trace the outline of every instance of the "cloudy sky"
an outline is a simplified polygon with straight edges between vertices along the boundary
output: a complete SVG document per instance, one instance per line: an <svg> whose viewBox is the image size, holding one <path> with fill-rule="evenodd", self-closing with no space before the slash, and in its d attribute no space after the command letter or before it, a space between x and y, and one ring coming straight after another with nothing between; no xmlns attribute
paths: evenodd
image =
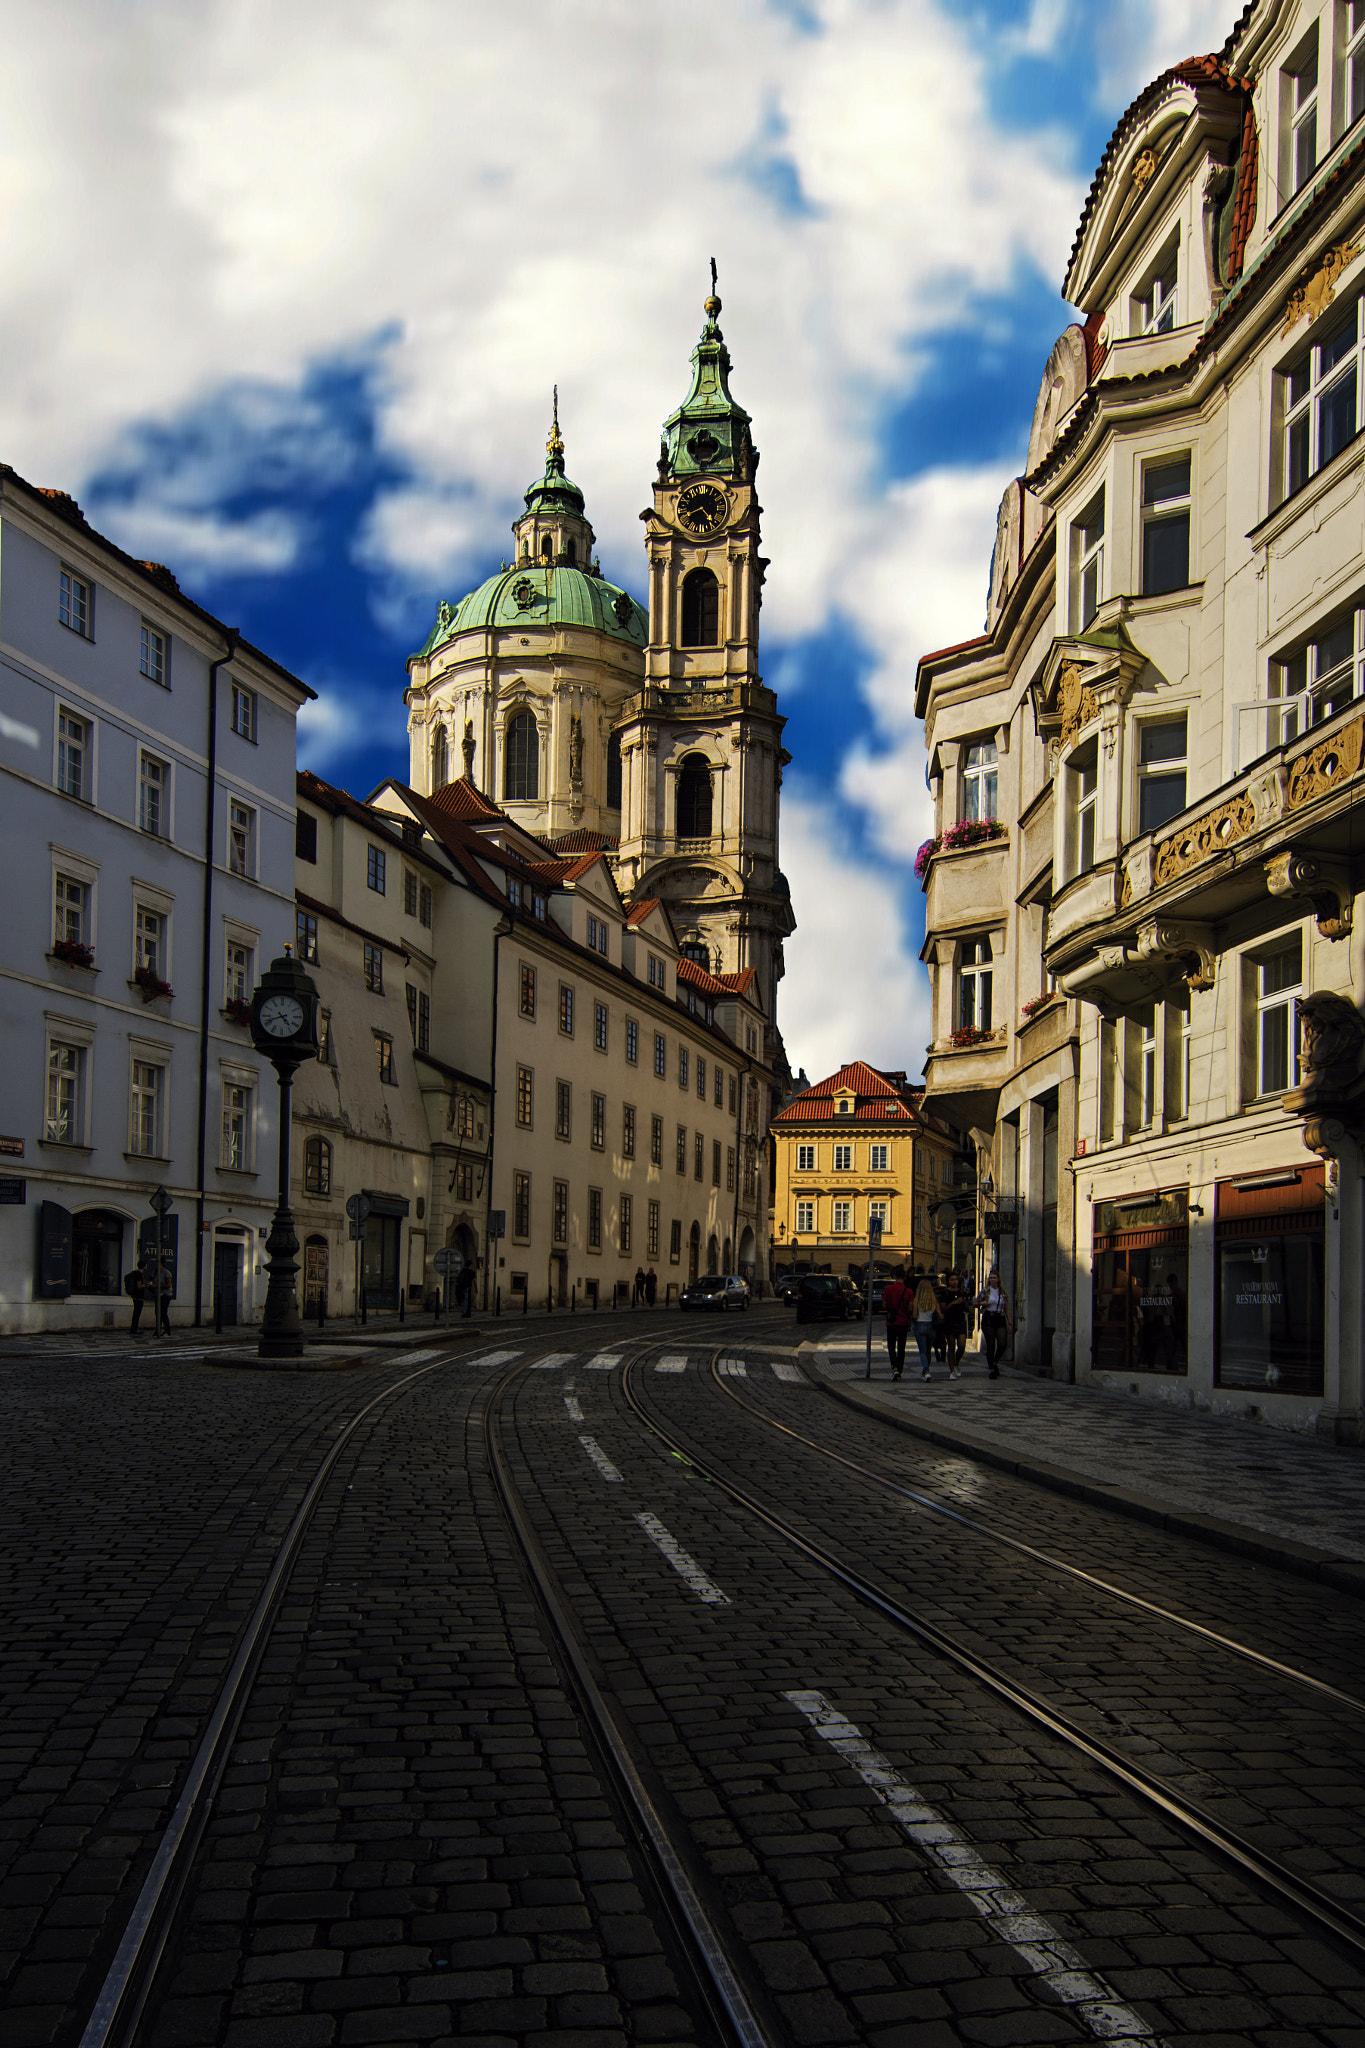
<svg viewBox="0 0 1365 2048"><path fill-rule="evenodd" d="M797 915L780 1015L792 1059L816 1076L855 1056L920 1073L928 1033L920 893L909 864L927 829L923 747L911 708L918 654L981 630L997 499L1021 461L1043 362L1069 314L1057 291L1081 201L1118 112L1162 65L1222 43L1233 0L699 0L159 0L0 0L0 456L33 481L74 491L93 521L133 553L169 562L187 589L321 691L301 730L300 761L363 795L387 772L407 775L403 668L443 596L455 600L503 558L522 491L542 465L550 391L558 381L569 472L585 491L607 574L644 596L640 509L648 501L662 420L682 397L714 253L737 395L754 416L765 516L764 670L789 720L782 849Z"/></svg>

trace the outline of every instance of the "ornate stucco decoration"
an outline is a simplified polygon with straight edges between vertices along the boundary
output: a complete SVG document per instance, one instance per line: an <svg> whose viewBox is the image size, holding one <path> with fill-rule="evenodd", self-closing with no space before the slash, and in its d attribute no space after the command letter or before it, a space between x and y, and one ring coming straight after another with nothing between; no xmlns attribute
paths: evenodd
<svg viewBox="0 0 1365 2048"><path fill-rule="evenodd" d="M1331 940L1348 937L1352 927L1352 892L1346 870L1315 856L1288 850L1275 855L1267 865L1267 882L1271 894L1281 898L1303 898L1311 902L1320 933Z"/></svg>
<svg viewBox="0 0 1365 2048"><path fill-rule="evenodd" d="M1307 282L1294 289L1287 302L1282 333L1287 334L1303 319L1310 323L1333 303L1336 282L1346 267L1359 255L1362 245L1358 240L1352 239L1340 243L1330 250Z"/></svg>
<svg viewBox="0 0 1365 2048"><path fill-rule="evenodd" d="M1157 843L1154 874L1155 886L1161 887L1237 843L1257 826L1255 806L1248 795L1242 792L1188 828Z"/></svg>
<svg viewBox="0 0 1365 2048"><path fill-rule="evenodd" d="M1155 174L1157 166L1156 154L1153 149L1147 148L1140 153L1132 166L1132 178L1134 187L1140 192L1148 185Z"/></svg>
<svg viewBox="0 0 1365 2048"><path fill-rule="evenodd" d="M1281 1105L1287 1114L1305 1117L1304 1148L1327 1161L1337 1158L1348 1130L1358 1127L1365 1088L1365 1077L1360 1074L1361 1056L1365 1048L1365 1019L1348 997L1324 991L1299 999L1295 1007L1299 1042L1300 1086L1282 1096Z"/></svg>
<svg viewBox="0 0 1365 2048"><path fill-rule="evenodd" d="M1068 748L1078 731L1099 715L1099 703L1095 690L1084 682L1080 669L1073 661L1067 661L1061 669L1058 682L1058 704L1062 715L1061 744L1063 749Z"/></svg>
<svg viewBox="0 0 1365 2048"><path fill-rule="evenodd" d="M1085 393L1088 379L1084 331L1080 325L1071 325L1063 331L1051 351L1036 403L1028 450L1026 474L1032 474L1052 451L1065 421Z"/></svg>
<svg viewBox="0 0 1365 2048"><path fill-rule="evenodd" d="M1192 989L1208 989L1214 986L1217 956L1208 933L1199 926L1156 919L1140 927L1137 938L1137 951L1140 959L1158 971L1174 969L1177 978L1185 978Z"/></svg>
<svg viewBox="0 0 1365 2048"><path fill-rule="evenodd" d="M1285 803L1286 810L1293 811L1301 808L1359 772L1365 752L1365 718L1358 718L1340 732L1320 742L1291 765Z"/></svg>

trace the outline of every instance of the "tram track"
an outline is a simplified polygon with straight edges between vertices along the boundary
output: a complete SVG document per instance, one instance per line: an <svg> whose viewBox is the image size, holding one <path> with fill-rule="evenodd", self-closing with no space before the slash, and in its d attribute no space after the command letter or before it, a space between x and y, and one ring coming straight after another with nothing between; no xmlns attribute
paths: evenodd
<svg viewBox="0 0 1365 2048"><path fill-rule="evenodd" d="M867 1607L1008 1706L1132 1794L1146 1810L1175 1825L1189 1839L1360 1963L1365 1965L1365 1919L1278 1858L1260 1850L1216 1816L1046 1700L1043 1696L912 1609L903 1597L849 1564L821 1541L799 1529L684 1432L649 1409L627 1367L622 1373L622 1395L635 1418L673 1457L683 1458L789 1551L817 1567ZM717 1370L717 1353L707 1375L714 1387L766 1420L736 1395ZM1340 1695L1352 1712L1362 1706L1352 1695ZM1254 1656L1252 1661L1275 1667L1275 1661ZM1196 1624L1193 1631L1213 1636Z"/></svg>

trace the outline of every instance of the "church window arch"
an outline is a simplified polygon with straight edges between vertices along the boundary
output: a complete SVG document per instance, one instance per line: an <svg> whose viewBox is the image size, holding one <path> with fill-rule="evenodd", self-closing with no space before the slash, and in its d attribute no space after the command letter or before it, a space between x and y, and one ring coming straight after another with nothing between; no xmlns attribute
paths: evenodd
<svg viewBox="0 0 1365 2048"><path fill-rule="evenodd" d="M531 712L523 710L509 718L504 737L504 798L508 800L535 800L538 796L539 737L535 718Z"/></svg>
<svg viewBox="0 0 1365 2048"><path fill-rule="evenodd" d="M689 572L682 581L682 629L681 644L685 647L708 647L717 645L719 637L719 587L716 577L709 569L697 568Z"/></svg>
<svg viewBox="0 0 1365 2048"><path fill-rule="evenodd" d="M547 534L542 537L540 553L542 560L548 564L553 560L553 546L551 536Z"/></svg>
<svg viewBox="0 0 1365 2048"><path fill-rule="evenodd" d="M576 565L576 541L571 537L566 540L565 549L566 558L569 565Z"/></svg>
<svg viewBox="0 0 1365 2048"><path fill-rule="evenodd" d="M434 793L449 782L449 753L446 733L443 725L438 725L432 744L431 786Z"/></svg>
<svg viewBox="0 0 1365 2048"><path fill-rule="evenodd" d="M606 803L608 808L620 809L622 802L622 769L621 738L619 733L612 733L608 738L606 765Z"/></svg>
<svg viewBox="0 0 1365 2048"><path fill-rule="evenodd" d="M713 788L711 769L705 755L693 753L684 757L678 773L676 806L677 816L677 836L681 839L710 839L712 832Z"/></svg>

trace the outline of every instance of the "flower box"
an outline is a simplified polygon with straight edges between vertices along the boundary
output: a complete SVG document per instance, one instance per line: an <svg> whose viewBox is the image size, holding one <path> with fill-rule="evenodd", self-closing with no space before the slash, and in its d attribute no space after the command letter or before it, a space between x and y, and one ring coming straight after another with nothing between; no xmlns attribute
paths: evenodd
<svg viewBox="0 0 1365 2048"><path fill-rule="evenodd" d="M1030 1020L1044 1008L1056 999L1056 992L1051 992L1037 996L1022 1004L1022 1014L1025 1020Z"/></svg>
<svg viewBox="0 0 1365 2048"><path fill-rule="evenodd" d="M991 1040L995 1036L992 1030L976 1027L960 1027L951 1034L950 1044L956 1049L965 1049Z"/></svg>
<svg viewBox="0 0 1365 2048"><path fill-rule="evenodd" d="M224 1008L224 1014L230 1022L243 1026L249 1025L250 1017L250 1003L245 999L233 997L228 999Z"/></svg>
<svg viewBox="0 0 1365 2048"><path fill-rule="evenodd" d="M996 818L963 820L936 837L923 843L918 850L914 865L914 872L923 885L927 887L927 873L933 857L938 851L954 851L1006 837L1006 827Z"/></svg>
<svg viewBox="0 0 1365 2048"><path fill-rule="evenodd" d="M70 966L94 970L94 948L80 941L59 939L54 942L51 955L57 960Z"/></svg>
<svg viewBox="0 0 1365 2048"><path fill-rule="evenodd" d="M173 988L158 977L153 969L144 965L136 969L133 976L133 984L141 994L144 1005L158 998L172 998Z"/></svg>

